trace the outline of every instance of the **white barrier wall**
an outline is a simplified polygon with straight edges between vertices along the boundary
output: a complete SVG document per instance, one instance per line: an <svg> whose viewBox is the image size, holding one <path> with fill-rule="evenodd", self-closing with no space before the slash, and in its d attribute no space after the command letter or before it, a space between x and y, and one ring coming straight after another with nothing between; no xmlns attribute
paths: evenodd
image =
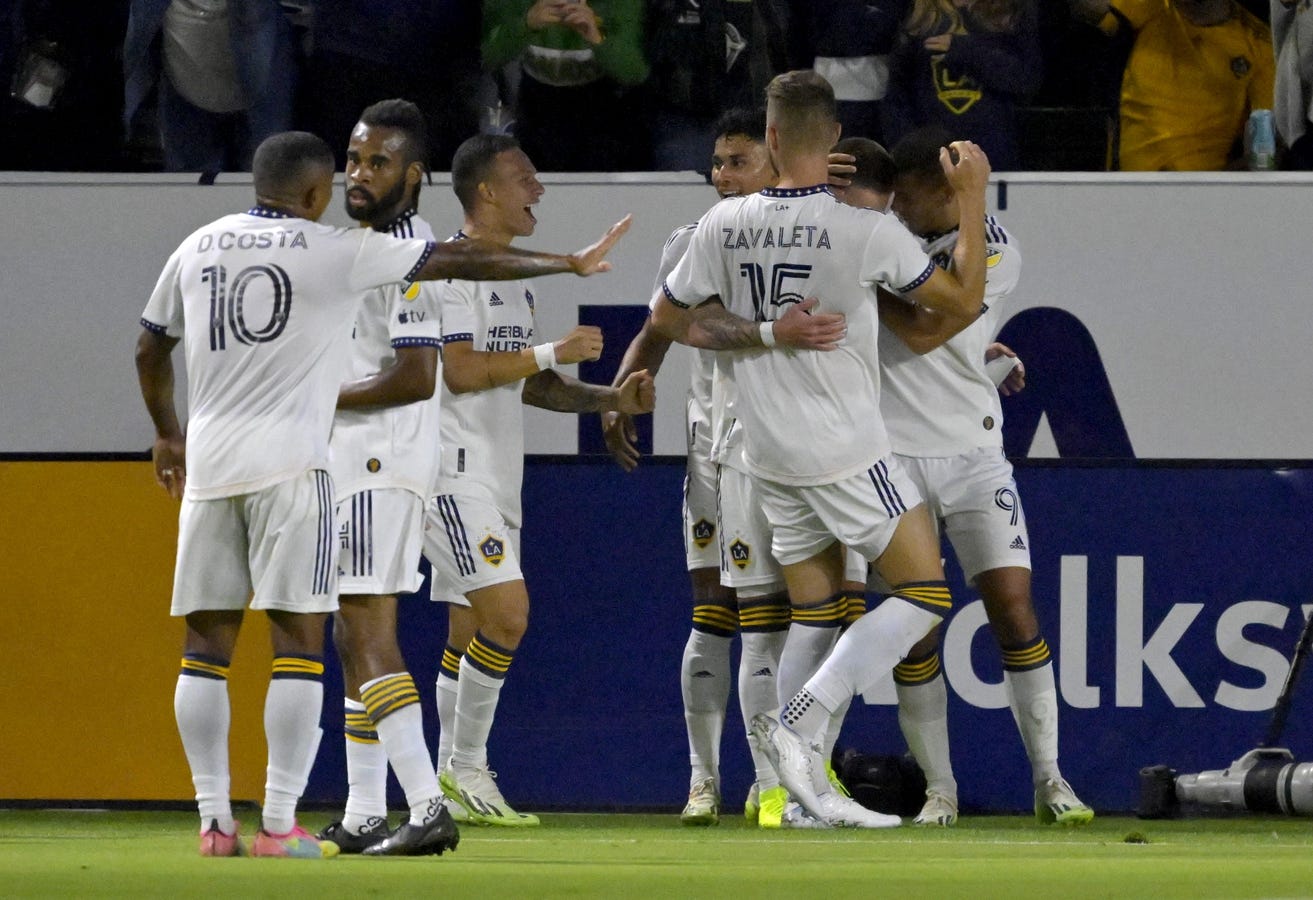
<svg viewBox="0 0 1313 900"><path fill-rule="evenodd" d="M1005 176L991 192L991 204L1018 239L1025 263L1014 309L1043 306L1067 309L1088 328L1101 356L1137 457L1300 459L1313 447L1313 423L1302 390L1313 381L1313 304L1304 267L1313 209L1313 179L1296 175L1047 175ZM249 178L234 174L205 187L184 176L52 176L0 174L0 195L8 212L0 242L0 452L128 452L148 449L152 432L138 396L132 359L140 312L167 255L190 230L225 213L245 209L253 202ZM615 272L588 280L559 275L540 283L539 328L544 337L561 334L575 323L578 304L647 304L662 242L673 227L695 219L715 198L710 188L693 175L638 174L605 176L546 176L537 234L523 245L562 252L585 245L625 212L634 212L635 226L614 254ZM676 351L662 371L654 450L661 455L683 453L682 407L688 369ZM573 453L578 448L575 419L530 410L529 450L536 453ZM424 191L420 208L438 235L456 230L461 219L448 182L440 175ZM1041 427L1030 455L1051 453ZM1063 376L1032 369L1031 379ZM337 206L328 220L347 224Z"/></svg>

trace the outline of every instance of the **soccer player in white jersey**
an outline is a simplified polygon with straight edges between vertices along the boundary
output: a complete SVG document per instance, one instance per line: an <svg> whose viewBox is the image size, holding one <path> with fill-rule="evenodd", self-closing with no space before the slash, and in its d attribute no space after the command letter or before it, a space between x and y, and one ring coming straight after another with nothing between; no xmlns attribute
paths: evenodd
<svg viewBox="0 0 1313 900"><path fill-rule="evenodd" d="M441 334L435 282L385 285L366 294L352 330L349 365L339 396L331 443L338 526L340 610L334 615L334 640L343 669L348 793L344 816L321 831L317 837L335 842L343 852L373 855L436 855L456 846L459 836L444 803L423 732L420 698L397 643L397 594L418 591L422 581L419 569L424 508L436 478L439 404L435 394ZM428 223L418 216L418 198L426 168L426 124L420 109L408 101L392 98L365 108L348 141L346 183L346 213L363 226L396 237L434 238ZM411 816L394 834L389 831L386 789L389 762L406 796Z"/></svg>
<svg viewBox="0 0 1313 900"><path fill-rule="evenodd" d="M1078 799L1058 769L1058 703L1051 656L1032 602L1029 537L1010 463L1002 453L1002 412L997 389L985 367L991 341L1001 325L1004 303L1017 284L1022 260L1016 241L994 216L985 218L987 279L983 311L976 317L950 317L889 296L881 300L881 407L896 456L924 496L937 523L942 523L967 579L979 591L1002 657L1009 702L1031 764L1036 816L1042 823L1085 824L1094 812ZM927 778L927 800L915 824L949 826L957 819L957 790L950 763L947 723L947 697L935 630L920 641L894 669L901 729ZM939 150L951 140L948 132L933 127L909 134L893 151L897 170L893 208L939 266L948 265L962 223L954 189L938 164ZM863 203L856 190L845 201Z"/></svg>
<svg viewBox="0 0 1313 900"><path fill-rule="evenodd" d="M767 92L767 143L781 176L779 186L750 197L724 201L701 218L688 252L667 280L653 313L654 326L669 337L698 346L747 351L732 355L731 375L738 390L738 417L744 429L744 457L773 530L772 546L795 606L820 603L841 589L844 543L874 562L896 593L849 628L819 670L785 706L779 720L759 714L753 726L791 795L826 825L884 827L900 824L898 818L869 811L834 790L826 777L821 750L832 716L897 662L951 607L932 523L916 491L894 461L880 414L875 284L888 284L930 307L954 312L979 311L984 289L984 194L989 169L983 153L969 141L954 144L955 159L946 151L942 162L964 208L964 221L981 220L979 230L963 229L951 272L935 267L913 236L892 216L842 205L827 191L828 154L839 135L832 88L813 71L794 71L773 78ZM827 352L799 352L786 346L799 331L830 338L814 344Z"/></svg>
<svg viewBox="0 0 1313 900"><path fill-rule="evenodd" d="M715 351L694 350L691 357L692 377L686 405L688 451L684 495L683 533L693 598L692 625L681 661L680 678L690 755L690 788L680 821L690 825L716 824L721 812L719 753L730 686L731 643L736 631L743 636L737 687L746 731L754 714L777 708L776 676L783 640L789 625L788 603L779 571L768 551L769 535L760 540L751 502L737 502L742 492L722 483L722 470L711 454L716 432L712 413L715 378ZM777 176L765 147L765 110L731 109L718 120L712 158L711 182L721 199L751 194L775 184ZM756 776L744 809L748 819L764 827L779 827L786 799L767 757L749 741ZM654 332L649 317L631 343L616 375L616 384L640 368L656 373L672 342ZM607 446L623 469L633 471L639 459L632 417L609 413L602 418ZM687 248L697 224L678 227L664 245L654 287L658 290Z"/></svg>
<svg viewBox="0 0 1313 900"><path fill-rule="evenodd" d="M328 472L329 437L352 321L363 292L395 281L449 277L510 278L549 272L588 274L608 268L603 257L628 226L624 220L584 252L568 256L514 252L480 242L459 249L420 240L400 241L367 229L341 229L316 224L332 197L334 165L331 149L315 135L289 131L262 141L252 162L256 204L250 211L220 218L189 235L168 259L142 315L136 362L142 396L157 432L152 451L157 482L182 503L171 613L186 618L184 653L175 694L175 715L194 781L202 826L199 852L207 856L237 856L243 851L231 809L227 747L230 716L226 680L246 604L268 613L275 661L264 713L269 754L262 824L250 851L258 856L330 857L339 850L331 841L319 841L296 825L295 812L316 752L322 703L323 637L327 615L338 607L332 482ZM191 417L184 435L175 406L172 349L184 341Z"/></svg>
<svg viewBox="0 0 1313 900"><path fill-rule="evenodd" d="M528 282L499 284L467 282L442 285L443 374L442 459L437 493L427 510L424 551L431 564L433 599L450 603L450 629L436 688L442 735L439 747L440 782L446 795L462 807L471 822L502 826L538 825L538 817L517 812L503 799L488 765L487 743L502 686L528 623L529 600L520 566L521 489L524 451L523 403L564 412L650 412L655 402L653 380L647 372L636 372L619 387L586 384L554 371L554 366L599 358L603 346L600 329L580 325L560 341L535 343L534 286ZM453 188L466 215L454 244L473 238L502 246L533 233L537 221L532 210L544 192L532 163L512 136L479 134L462 143L452 161Z"/></svg>

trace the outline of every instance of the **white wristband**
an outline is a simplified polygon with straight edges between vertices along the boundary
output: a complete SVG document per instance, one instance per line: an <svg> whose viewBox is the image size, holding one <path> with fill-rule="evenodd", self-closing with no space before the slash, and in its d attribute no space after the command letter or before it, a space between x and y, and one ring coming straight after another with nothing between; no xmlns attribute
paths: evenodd
<svg viewBox="0 0 1313 900"><path fill-rule="evenodd" d="M534 345L533 350L536 363L540 371L554 368L557 364L554 343L548 343Z"/></svg>
<svg viewBox="0 0 1313 900"><path fill-rule="evenodd" d="M1009 357L1005 355L1001 355L993 360L985 364L985 372L996 387L1000 386L1009 376L1014 369L1022 363L1019 357Z"/></svg>
<svg viewBox="0 0 1313 900"><path fill-rule="evenodd" d="M776 346L776 339L774 331L774 321L763 321L759 327L759 333L763 346L767 348L771 348Z"/></svg>

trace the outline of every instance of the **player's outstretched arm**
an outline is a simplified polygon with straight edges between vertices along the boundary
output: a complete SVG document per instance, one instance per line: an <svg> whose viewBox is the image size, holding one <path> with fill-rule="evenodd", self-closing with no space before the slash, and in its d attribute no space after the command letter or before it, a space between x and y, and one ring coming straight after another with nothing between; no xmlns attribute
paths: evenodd
<svg viewBox="0 0 1313 900"><path fill-rule="evenodd" d="M458 394L487 389L520 381L558 364L568 364L599 359L603 348L603 339L600 327L580 325L556 342L524 348L517 351L475 351L472 341L455 341L447 343L443 350L443 375L445 384L452 393Z"/></svg>
<svg viewBox="0 0 1313 900"><path fill-rule="evenodd" d="M504 246L476 239L435 244L414 280L424 280L454 278L464 280L507 280L570 272L582 276L609 271L611 266L605 258L611 249L629 229L633 216L627 215L613 226L597 241L573 254L550 254Z"/></svg>
<svg viewBox="0 0 1313 900"><path fill-rule="evenodd" d="M177 415L174 397L175 385L172 351L179 340L144 328L136 345L135 359L141 393L157 433L151 450L156 481L175 499L181 499L185 486L186 473L185 454L185 439Z"/></svg>
<svg viewBox="0 0 1313 900"><path fill-rule="evenodd" d="M655 386L651 374L645 371L631 373L619 387L586 383L554 371L544 371L525 380L522 397L525 404L553 411L578 413L614 411L631 415L651 412L655 405Z"/></svg>

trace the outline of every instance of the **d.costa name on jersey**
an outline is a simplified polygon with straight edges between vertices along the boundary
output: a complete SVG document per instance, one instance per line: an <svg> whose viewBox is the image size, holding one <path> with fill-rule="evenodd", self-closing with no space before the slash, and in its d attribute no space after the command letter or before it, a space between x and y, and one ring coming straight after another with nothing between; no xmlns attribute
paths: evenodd
<svg viewBox="0 0 1313 900"><path fill-rule="evenodd" d="M308 245L304 232L299 230L275 229L275 230L256 232L220 232L216 234L209 233L201 235L197 247L197 252L206 252L212 249L225 250L260 250L274 247L307 249Z"/></svg>
<svg viewBox="0 0 1313 900"><path fill-rule="evenodd" d="M773 228L721 228L724 238L723 246L725 250L776 248L801 248L832 249L827 229L823 227L811 225L795 225L790 228L780 226Z"/></svg>

